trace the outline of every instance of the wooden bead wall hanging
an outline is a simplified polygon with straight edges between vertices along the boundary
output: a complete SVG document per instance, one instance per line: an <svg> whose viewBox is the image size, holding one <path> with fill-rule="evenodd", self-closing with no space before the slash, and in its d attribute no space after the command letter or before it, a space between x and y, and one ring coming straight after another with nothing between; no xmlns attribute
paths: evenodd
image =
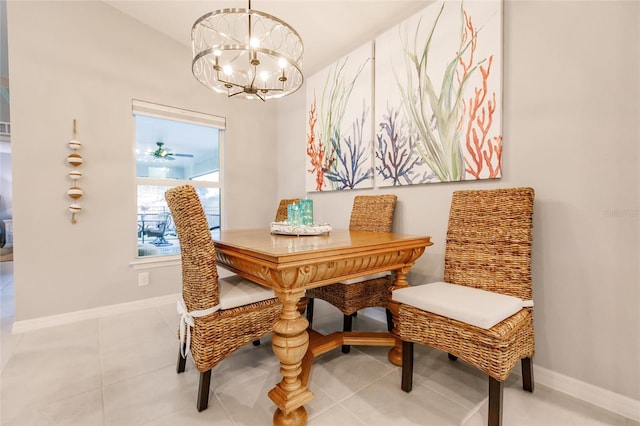
<svg viewBox="0 0 640 426"><path fill-rule="evenodd" d="M75 118L73 121L73 139L68 144L69 148L74 152L67 157L68 162L73 168L69 174L70 177L73 182L72 186L67 190L67 195L75 201L69 206L69 210L71 213L71 223L77 223L76 216L81 210L81 206L76 202L83 194L83 190L78 185L78 180L82 177L82 173L77 169L83 162L83 158L78 152L82 147L81 143L77 140L77 124Z"/></svg>

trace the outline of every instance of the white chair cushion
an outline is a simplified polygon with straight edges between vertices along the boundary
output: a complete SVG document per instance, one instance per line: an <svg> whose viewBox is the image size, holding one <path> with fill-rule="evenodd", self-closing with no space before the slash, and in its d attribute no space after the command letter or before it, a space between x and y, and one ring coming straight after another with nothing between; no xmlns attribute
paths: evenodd
<svg viewBox="0 0 640 426"><path fill-rule="evenodd" d="M465 286L441 282L415 286L394 290L392 296L393 300L431 313L461 321L485 329L489 328L519 311L525 306L532 306L532 301L524 301L519 298Z"/></svg>
<svg viewBox="0 0 640 426"><path fill-rule="evenodd" d="M236 275L218 279L220 309L225 310L265 300L276 297L272 289L268 288Z"/></svg>
<svg viewBox="0 0 640 426"><path fill-rule="evenodd" d="M343 284L353 284L369 280L380 278L391 275L391 271L387 271L379 273L373 274L372 274L361 277L359 277L342 281L340 282Z"/></svg>

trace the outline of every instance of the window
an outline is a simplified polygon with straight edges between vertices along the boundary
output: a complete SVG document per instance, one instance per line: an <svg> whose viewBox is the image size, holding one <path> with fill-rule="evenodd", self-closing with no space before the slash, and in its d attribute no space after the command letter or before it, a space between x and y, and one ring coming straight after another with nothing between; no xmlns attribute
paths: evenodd
<svg viewBox="0 0 640 426"><path fill-rule="evenodd" d="M164 197L165 191L171 187L187 184L194 186L201 200L212 233L219 233L221 221L220 203L222 187L220 180L221 163L220 158L220 141L225 122L223 118L186 110L133 100L133 112L135 119L137 209L136 213L137 229L137 257L176 255L180 253L180 246L172 219Z"/></svg>

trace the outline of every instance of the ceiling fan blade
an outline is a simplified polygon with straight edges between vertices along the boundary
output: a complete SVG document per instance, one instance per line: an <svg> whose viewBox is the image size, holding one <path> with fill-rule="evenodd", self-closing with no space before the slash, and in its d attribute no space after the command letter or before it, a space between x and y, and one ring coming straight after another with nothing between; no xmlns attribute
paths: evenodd
<svg viewBox="0 0 640 426"><path fill-rule="evenodd" d="M159 159L174 160L178 157L189 158L193 158L194 156L193 154L181 153L173 153L170 148L166 148L164 142L156 141L157 148L154 150L148 150L146 154Z"/></svg>

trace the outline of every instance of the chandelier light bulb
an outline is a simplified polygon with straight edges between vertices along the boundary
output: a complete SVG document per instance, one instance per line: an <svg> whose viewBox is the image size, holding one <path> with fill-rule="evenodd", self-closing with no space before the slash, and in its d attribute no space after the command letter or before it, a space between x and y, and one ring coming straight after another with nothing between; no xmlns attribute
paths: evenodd
<svg viewBox="0 0 640 426"><path fill-rule="evenodd" d="M250 47L255 48L261 47L260 46L260 40L254 37L250 39Z"/></svg>
<svg viewBox="0 0 640 426"><path fill-rule="evenodd" d="M288 64L288 63L285 58L280 58L278 61L278 67L279 65L280 69L284 69L287 68Z"/></svg>
<svg viewBox="0 0 640 426"><path fill-rule="evenodd" d="M231 66L229 65L225 65L223 68L223 70L224 74L228 75L232 75L233 74L233 70Z"/></svg>
<svg viewBox="0 0 640 426"><path fill-rule="evenodd" d="M267 71L261 71L260 76L261 80L264 82L266 82L268 79L269 75Z"/></svg>

